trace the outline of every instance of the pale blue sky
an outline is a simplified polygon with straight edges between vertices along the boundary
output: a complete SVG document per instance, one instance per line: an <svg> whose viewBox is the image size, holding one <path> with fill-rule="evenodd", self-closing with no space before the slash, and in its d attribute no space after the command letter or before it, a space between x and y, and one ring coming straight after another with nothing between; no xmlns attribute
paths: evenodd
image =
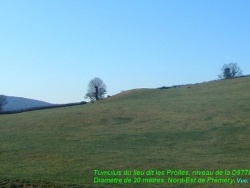
<svg viewBox="0 0 250 188"><path fill-rule="evenodd" d="M137 88L155 88L164 86L202 82L217 79L222 65L226 63L237 62L242 69L244 74L250 74L250 0L245 0L0 0L0 54L1 76L0 94L31 98L54 103L82 102L87 91L88 82L95 77L99 77L106 83L109 96L122 91Z"/></svg>

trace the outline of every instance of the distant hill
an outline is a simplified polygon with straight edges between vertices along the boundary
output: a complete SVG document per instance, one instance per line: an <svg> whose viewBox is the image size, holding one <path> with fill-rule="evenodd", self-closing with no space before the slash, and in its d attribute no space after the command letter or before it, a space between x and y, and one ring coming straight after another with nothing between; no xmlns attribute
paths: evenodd
<svg viewBox="0 0 250 188"><path fill-rule="evenodd" d="M23 110L33 108L45 107L54 106L54 104L49 103L42 101L31 99L21 97L7 96L6 95L8 103L3 107L3 111L10 111Z"/></svg>

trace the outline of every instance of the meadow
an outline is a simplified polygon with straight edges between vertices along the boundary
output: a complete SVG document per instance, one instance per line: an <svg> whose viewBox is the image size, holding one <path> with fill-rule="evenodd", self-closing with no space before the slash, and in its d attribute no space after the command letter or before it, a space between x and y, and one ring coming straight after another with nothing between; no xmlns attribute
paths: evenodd
<svg viewBox="0 0 250 188"><path fill-rule="evenodd" d="M157 169L161 170L170 169L194 170L199 169L214 170L250 169L250 77L213 81L167 89L136 89L122 92L104 100L77 106L66 107L19 113L0 116L0 187L187 187L192 186L181 183L177 184L135 184L131 185L121 184L93 184L93 169L108 170L142 170ZM222 184L218 185L212 184L193 184L192 187L229 187L229 185ZM247 187L247 185L236 184L231 187Z"/></svg>

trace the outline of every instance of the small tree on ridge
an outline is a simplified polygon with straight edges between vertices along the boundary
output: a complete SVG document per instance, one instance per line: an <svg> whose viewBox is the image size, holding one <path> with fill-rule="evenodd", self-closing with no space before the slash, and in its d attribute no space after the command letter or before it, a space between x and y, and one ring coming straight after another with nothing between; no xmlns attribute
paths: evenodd
<svg viewBox="0 0 250 188"><path fill-rule="evenodd" d="M104 96L106 93L106 87L105 83L99 78L97 77L93 79L89 82L88 89L88 91L86 95L85 94L85 98L89 98L92 101L96 101L104 98Z"/></svg>
<svg viewBox="0 0 250 188"><path fill-rule="evenodd" d="M231 63L227 64L224 64L222 68L221 67L221 72L222 72L219 76L219 78L226 79L234 78L238 77L242 75L242 71L240 67L236 64L238 63Z"/></svg>

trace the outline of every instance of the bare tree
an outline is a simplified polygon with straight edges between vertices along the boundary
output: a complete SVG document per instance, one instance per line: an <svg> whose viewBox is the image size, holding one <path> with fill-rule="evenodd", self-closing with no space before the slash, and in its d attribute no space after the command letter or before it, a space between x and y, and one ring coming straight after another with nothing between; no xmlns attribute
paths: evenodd
<svg viewBox="0 0 250 188"><path fill-rule="evenodd" d="M103 99L105 94L106 94L106 87L105 83L99 78L97 77L93 79L89 82L88 89L88 91L86 95L85 94L85 98L89 98L92 101Z"/></svg>
<svg viewBox="0 0 250 188"><path fill-rule="evenodd" d="M7 104L7 97L3 95L0 95L0 112L2 112L3 108L4 105Z"/></svg>
<svg viewBox="0 0 250 188"><path fill-rule="evenodd" d="M222 68L221 69L222 73L219 76L219 78L226 79L234 78L238 77L242 75L242 71L240 67L236 64L238 63L230 63L228 64L224 64Z"/></svg>

